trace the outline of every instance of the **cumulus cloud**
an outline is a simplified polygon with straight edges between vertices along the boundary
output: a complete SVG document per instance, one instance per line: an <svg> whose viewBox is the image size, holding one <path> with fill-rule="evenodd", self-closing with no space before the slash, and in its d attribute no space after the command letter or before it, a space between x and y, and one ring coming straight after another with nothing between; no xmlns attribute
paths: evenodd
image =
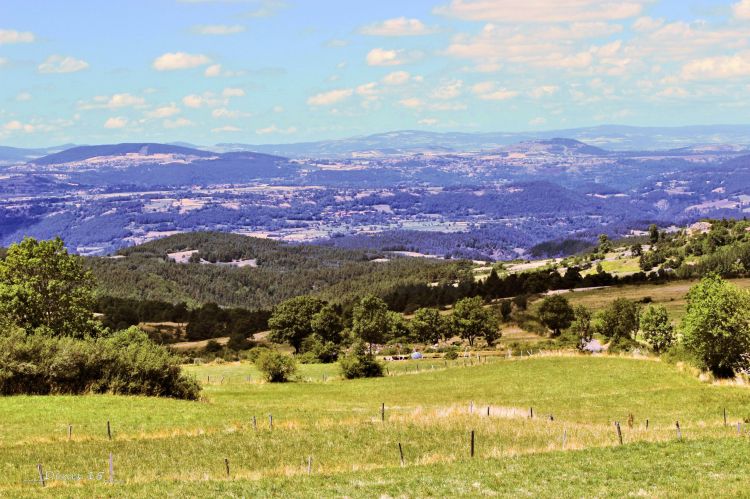
<svg viewBox="0 0 750 499"><path fill-rule="evenodd" d="M27 123L23 123L17 120L12 121L8 122L3 125L3 130L9 132L17 132L34 133L35 129L34 125Z"/></svg>
<svg viewBox="0 0 750 499"><path fill-rule="evenodd" d="M119 129L123 128L128 125L128 120L123 117L109 117L104 124L104 128L111 129Z"/></svg>
<svg viewBox="0 0 750 499"><path fill-rule="evenodd" d="M245 91L243 89L239 88L233 88L229 87L224 89L222 93L223 97L229 98L230 97L241 97L245 95Z"/></svg>
<svg viewBox="0 0 750 499"><path fill-rule="evenodd" d="M740 2L733 4L732 8L735 17L739 19L746 20L750 20L750 0L741 0Z"/></svg>
<svg viewBox="0 0 750 499"><path fill-rule="evenodd" d="M35 35L31 32L22 32L15 30L4 29L0 29L0 45L7 44L27 43L31 43L35 41Z"/></svg>
<svg viewBox="0 0 750 499"><path fill-rule="evenodd" d="M201 35L214 36L223 36L236 34L244 32L246 30L245 26L239 25L199 25L192 28L193 33Z"/></svg>
<svg viewBox="0 0 750 499"><path fill-rule="evenodd" d="M750 76L750 50L742 53L729 56L719 56L703 58L692 61L684 65L682 69L681 76L687 80L710 79L725 79L745 77Z"/></svg>
<svg viewBox="0 0 750 499"><path fill-rule="evenodd" d="M89 102L78 102L78 108L82 110L101 109L116 109L130 107L136 108L145 106L145 99L142 97L133 95L129 93L118 93L110 96L104 95L96 96Z"/></svg>
<svg viewBox="0 0 750 499"><path fill-rule="evenodd" d="M413 61L419 58L421 54L415 52L411 53L407 53L403 50L390 50L379 48L374 48L367 54L366 59L367 64L371 66L393 66L405 64Z"/></svg>
<svg viewBox="0 0 750 499"><path fill-rule="evenodd" d="M411 77L410 73L405 71L396 71L386 75L382 80L384 84L389 85L395 86L402 85L410 81Z"/></svg>
<svg viewBox="0 0 750 499"><path fill-rule="evenodd" d="M156 58L152 64L153 68L159 71L166 71L188 69L194 68L206 65L211 63L211 60L208 56L200 54L191 54L183 52L176 52L172 53L166 53Z"/></svg>
<svg viewBox="0 0 750 499"><path fill-rule="evenodd" d="M351 89L337 89L314 95L308 98L307 103L312 106L327 106L335 104L344 100L352 96L354 91Z"/></svg>
<svg viewBox="0 0 750 499"><path fill-rule="evenodd" d="M559 87L555 85L542 85L535 88L529 91L529 95L533 98L538 99L543 97L550 96L555 94L559 91Z"/></svg>
<svg viewBox="0 0 750 499"><path fill-rule="evenodd" d="M421 99L412 97L413 98L405 98L400 100L399 103L402 106L408 108L417 108L422 107L423 103Z"/></svg>
<svg viewBox="0 0 750 499"><path fill-rule="evenodd" d="M182 100L183 104L188 107L193 108L209 107L212 108L229 105L229 96L224 96L220 98L214 93L209 91L202 94L192 94L185 96ZM229 91L230 95L235 90L242 90L240 89L224 89Z"/></svg>
<svg viewBox="0 0 750 499"><path fill-rule="evenodd" d="M446 100L453 99L461 95L461 91L463 84L463 80L452 80L438 87L432 92L431 97L435 99Z"/></svg>
<svg viewBox="0 0 750 499"><path fill-rule="evenodd" d="M423 22L418 19L409 19L405 17L400 17L387 20L380 23L371 24L360 29L361 34L375 36L415 36L431 34L436 32L435 28L428 27Z"/></svg>
<svg viewBox="0 0 750 499"><path fill-rule="evenodd" d="M87 69L90 65L85 61L68 56L52 55L37 67L40 73L48 74L57 73L59 74L76 72Z"/></svg>
<svg viewBox="0 0 750 499"><path fill-rule="evenodd" d="M297 132L297 128L295 127L280 128L275 124L268 127L262 128L256 130L256 134L260 135L277 134L284 135L288 135L293 134Z"/></svg>
<svg viewBox="0 0 750 499"><path fill-rule="evenodd" d="M173 103L166 106L159 107L145 114L151 118L161 119L170 117L180 113L182 110Z"/></svg>
<svg viewBox="0 0 750 499"><path fill-rule="evenodd" d="M646 16L637 19L633 24L633 29L643 32L656 30L662 26L664 22L662 19L656 19Z"/></svg>
<svg viewBox="0 0 750 499"><path fill-rule="evenodd" d="M497 88L496 82L486 81L475 84L471 88L472 92L479 98L483 100L495 100L499 101L511 99L519 95L519 92L502 88Z"/></svg>
<svg viewBox="0 0 750 499"><path fill-rule="evenodd" d="M195 125L194 123L186 118L182 117L172 120L164 120L163 124L164 128L171 129L186 127Z"/></svg>
<svg viewBox="0 0 750 499"><path fill-rule="evenodd" d="M229 125L225 125L227 126L217 127L210 130L214 133L231 133L240 132L243 130L240 128L235 126Z"/></svg>
<svg viewBox="0 0 750 499"><path fill-rule="evenodd" d="M619 20L634 17L640 14L643 6L648 0L605 1L599 0L571 0L567 1L553 0L452 0L449 4L435 9L435 13L446 16L473 21L488 21L508 23L549 23L608 20Z"/></svg>

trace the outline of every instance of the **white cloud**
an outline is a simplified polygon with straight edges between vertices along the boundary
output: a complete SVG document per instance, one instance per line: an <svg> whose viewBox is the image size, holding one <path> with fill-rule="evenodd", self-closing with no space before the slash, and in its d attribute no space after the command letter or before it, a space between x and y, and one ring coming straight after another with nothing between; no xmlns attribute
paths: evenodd
<svg viewBox="0 0 750 499"><path fill-rule="evenodd" d="M368 98L374 98L379 95L380 91L378 87L378 84L374 82L363 84L356 87L355 91L357 95L362 96Z"/></svg>
<svg viewBox="0 0 750 499"><path fill-rule="evenodd" d="M208 66L203 74L207 77L217 77L221 76L222 72L222 66L219 64L213 64L215 65Z"/></svg>
<svg viewBox="0 0 750 499"><path fill-rule="evenodd" d="M750 51L728 56L723 56L709 57L695 60L688 63L683 66L681 74L683 78L688 80L709 79L726 79L744 77L750 76Z"/></svg>
<svg viewBox="0 0 750 499"><path fill-rule="evenodd" d="M676 98L684 98L689 96L689 92L683 88L679 87L669 87L657 93L657 95L661 97Z"/></svg>
<svg viewBox="0 0 750 499"><path fill-rule="evenodd" d="M427 26L418 19L409 19L405 17L391 19L378 23L369 25L360 29L360 33L365 35L380 36L415 36L433 34L436 30Z"/></svg>
<svg viewBox="0 0 750 499"><path fill-rule="evenodd" d="M367 64L371 66L392 66L405 64L414 60L420 56L416 53L407 54L402 50L388 50L380 48L374 48L367 54L366 59Z"/></svg>
<svg viewBox="0 0 750 499"><path fill-rule="evenodd" d="M454 80L446 83L437 88L432 92L431 97L435 99L446 100L453 99L461 95L461 91L463 84L463 80Z"/></svg>
<svg viewBox="0 0 750 499"><path fill-rule="evenodd" d="M232 133L236 132L240 132L243 130L240 128L235 126L229 125L225 126L224 126L211 129L212 133L225 133L229 132Z"/></svg>
<svg viewBox="0 0 750 499"><path fill-rule="evenodd" d="M222 93L223 97L229 98L230 97L241 97L245 95L245 91L243 89L239 88L233 88L229 87L224 89Z"/></svg>
<svg viewBox="0 0 750 499"><path fill-rule="evenodd" d="M244 113L240 111L232 110L223 107L221 108L217 108L212 111L212 117L219 119L220 118L229 119L233 119L245 116L249 116L249 113Z"/></svg>
<svg viewBox="0 0 750 499"><path fill-rule="evenodd" d="M128 107L134 107L136 108L145 106L145 98L126 93L120 93L109 96L103 95L93 97L91 102L78 102L78 108L82 110L99 109L116 109Z"/></svg>
<svg viewBox="0 0 750 499"><path fill-rule="evenodd" d="M422 106L423 104L422 100L418 98L412 98L414 97L410 98L401 99L398 103L404 107L411 108L418 108Z"/></svg>
<svg viewBox="0 0 750 499"><path fill-rule="evenodd" d="M435 13L466 20L479 21L488 21L508 23L550 23L584 21L617 20L634 17L640 14L642 7L648 0L627 0L623 1L605 0L569 0L565 1L557 0L451 0L450 4L435 9Z"/></svg>
<svg viewBox="0 0 750 499"><path fill-rule="evenodd" d="M271 126L259 129L256 130L256 134L260 135L275 134L288 135L293 134L297 132L297 127L280 128L275 124L271 125Z"/></svg>
<svg viewBox="0 0 750 499"><path fill-rule="evenodd" d="M511 99L519 95L519 92L502 88L496 88L495 82L486 81L478 83L472 86L472 92L483 100L497 100L499 101Z"/></svg>
<svg viewBox="0 0 750 499"><path fill-rule="evenodd" d="M353 89L336 89L314 95L307 99L307 103L312 106L327 106L335 104L344 100L352 96L353 94Z"/></svg>
<svg viewBox="0 0 750 499"><path fill-rule="evenodd" d="M555 85L543 85L532 89L529 93L530 96L536 99L556 94L559 90L559 87Z"/></svg>
<svg viewBox="0 0 750 499"><path fill-rule="evenodd" d="M425 118L418 121L418 124L428 126L434 126L438 124L439 122L440 121L434 118Z"/></svg>
<svg viewBox="0 0 750 499"><path fill-rule="evenodd" d="M193 27L192 31L197 34L201 35L216 36L223 36L236 34L244 32L246 30L245 26L239 25L201 25Z"/></svg>
<svg viewBox="0 0 750 499"><path fill-rule="evenodd" d="M656 19L646 16L637 19L633 24L633 29L643 32L648 31L653 31L659 28L663 25L664 21L661 19Z"/></svg>
<svg viewBox="0 0 750 499"><path fill-rule="evenodd" d="M35 41L35 35L31 32L21 32L14 30L0 29L0 45L7 44L27 43L31 43Z"/></svg>
<svg viewBox="0 0 750 499"><path fill-rule="evenodd" d="M746 20L750 19L750 0L742 0L732 6L733 12L735 17L739 19Z"/></svg>
<svg viewBox="0 0 750 499"><path fill-rule="evenodd" d="M16 97L16 101L23 102L24 102L32 100L32 96L29 92L23 91L25 92L20 92Z"/></svg>
<svg viewBox="0 0 750 499"><path fill-rule="evenodd" d="M229 98L219 98L212 92L205 92L202 94L192 94L185 96L182 100L184 105L191 108L212 107L226 106L229 102Z"/></svg>
<svg viewBox="0 0 750 499"><path fill-rule="evenodd" d="M385 76L382 80L384 84L393 86L402 85L408 82L411 78L410 72L402 71L395 71Z"/></svg>
<svg viewBox="0 0 750 499"><path fill-rule="evenodd" d="M67 56L53 55L46 59L43 63L38 66L38 71L45 74L56 73L71 73L83 70L89 67L88 63L82 60Z"/></svg>
<svg viewBox="0 0 750 499"><path fill-rule="evenodd" d="M145 114L151 118L161 119L170 117L180 113L182 111L173 102L171 105L159 107Z"/></svg>
<svg viewBox="0 0 750 499"><path fill-rule="evenodd" d="M537 117L529 121L529 125L534 126L540 126L546 124L547 120L545 118L541 117Z"/></svg>
<svg viewBox="0 0 750 499"><path fill-rule="evenodd" d="M104 124L104 128L111 129L119 129L123 128L128 125L128 120L123 117L109 117Z"/></svg>
<svg viewBox="0 0 750 499"><path fill-rule="evenodd" d="M165 120L163 123L164 128L170 129L186 127L195 125L194 123L186 118L182 117L172 120Z"/></svg>
<svg viewBox="0 0 750 499"><path fill-rule="evenodd" d="M8 122L3 125L3 130L8 132L12 132L21 131L27 133L32 133L35 131L35 127L31 124L25 124L17 120L12 121Z"/></svg>
<svg viewBox="0 0 750 499"><path fill-rule="evenodd" d="M153 68L159 71L168 71L194 68L205 65L210 64L211 60L208 56L200 54L191 54L183 52L175 52L173 53L166 53L156 58L152 64Z"/></svg>

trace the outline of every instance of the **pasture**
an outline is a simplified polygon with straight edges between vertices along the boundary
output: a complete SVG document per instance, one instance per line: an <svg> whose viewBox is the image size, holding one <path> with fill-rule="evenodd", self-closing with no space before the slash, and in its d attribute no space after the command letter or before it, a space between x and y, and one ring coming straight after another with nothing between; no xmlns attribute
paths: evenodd
<svg viewBox="0 0 750 499"><path fill-rule="evenodd" d="M549 355L527 358L497 358L465 368L459 361L446 368L440 359L389 363L391 376L379 379L341 381L334 365L302 365L298 381L284 384L262 383L252 365L244 363L187 366L204 384L204 401L196 402L121 396L23 396L0 399L0 497L160 496L443 496L454 495L549 496L739 496L750 487L750 437L744 421L750 416L750 392L746 387L710 385L675 366L651 359ZM39 484L37 464L63 478ZM114 484L107 483L109 453L113 456ZM623 442L621 446L614 423L620 423ZM111 440L107 433L107 420L111 425ZM474 456L470 451L474 431Z"/></svg>

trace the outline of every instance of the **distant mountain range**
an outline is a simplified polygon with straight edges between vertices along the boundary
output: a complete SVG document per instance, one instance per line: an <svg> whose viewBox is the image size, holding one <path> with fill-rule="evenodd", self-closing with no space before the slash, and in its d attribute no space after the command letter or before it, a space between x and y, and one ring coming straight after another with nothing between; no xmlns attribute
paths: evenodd
<svg viewBox="0 0 750 499"><path fill-rule="evenodd" d="M236 143L217 144L214 149L222 151L248 150L289 157L360 157L423 153L469 152L496 149L520 142L554 139L560 137L579 140L589 145L615 151L638 151L665 150L707 145L724 145L746 147L750 144L750 125L732 125L665 127L638 127L614 125L533 132L504 133L488 133L434 132L411 130L399 131L335 140L286 144L262 144L256 145Z"/></svg>
<svg viewBox="0 0 750 499"><path fill-rule="evenodd" d="M76 154L99 153L104 156L139 152L139 148L147 146L150 154L164 153L197 155L213 153L242 152L250 151L291 158L327 158L376 157L416 154L440 154L455 152L473 152L495 150L522 142L556 140L560 137L578 140L590 146L612 151L648 151L685 149L694 152L710 148L720 147L724 150L742 150L750 148L750 125L706 125L675 127L640 127L617 125L601 125L601 126L543 131L515 132L436 132L413 130L397 131L339 139L308 142L277 144L221 143L212 146L196 145L184 142L175 142L167 144L120 144L116 146L75 146L71 144L46 148L28 149L0 146L0 164L24 162L51 155L56 162L62 157L76 158ZM68 149L68 157L55 155Z"/></svg>

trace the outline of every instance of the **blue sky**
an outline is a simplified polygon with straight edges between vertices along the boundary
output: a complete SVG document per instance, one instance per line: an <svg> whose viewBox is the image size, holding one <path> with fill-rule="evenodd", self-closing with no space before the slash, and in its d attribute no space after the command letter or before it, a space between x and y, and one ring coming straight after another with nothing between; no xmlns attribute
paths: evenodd
<svg viewBox="0 0 750 499"><path fill-rule="evenodd" d="M2 0L0 11L0 144L17 146L134 141L187 141L201 145L222 142L265 143L326 139L401 129L448 131L511 131L564 128L602 124L663 125L747 123L750 101L750 0L394 0L89 0Z"/></svg>

